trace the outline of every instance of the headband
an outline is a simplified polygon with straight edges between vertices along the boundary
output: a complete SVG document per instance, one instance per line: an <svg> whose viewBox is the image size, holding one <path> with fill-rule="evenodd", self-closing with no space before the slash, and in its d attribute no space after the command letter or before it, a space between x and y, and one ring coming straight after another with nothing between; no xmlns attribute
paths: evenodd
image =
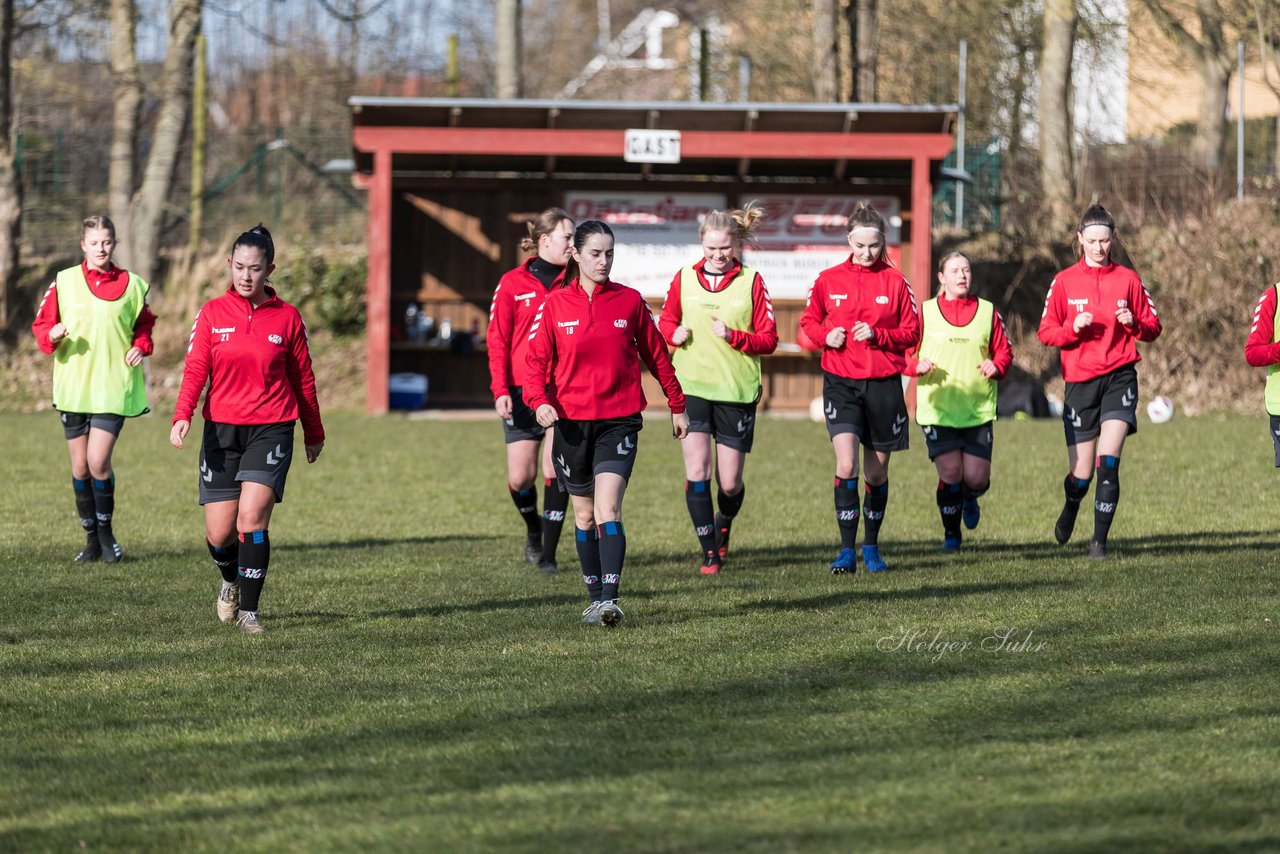
<svg viewBox="0 0 1280 854"><path fill-rule="evenodd" d="M883 232L878 228L871 226L860 226L853 229L849 232L849 236L851 237L862 232L870 232L874 235L883 237Z"/></svg>

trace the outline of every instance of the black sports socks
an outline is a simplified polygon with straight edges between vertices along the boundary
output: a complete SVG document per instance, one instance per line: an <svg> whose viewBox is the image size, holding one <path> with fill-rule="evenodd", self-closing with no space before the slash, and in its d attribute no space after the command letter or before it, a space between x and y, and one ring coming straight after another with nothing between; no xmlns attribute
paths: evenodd
<svg viewBox="0 0 1280 854"><path fill-rule="evenodd" d="M841 478L837 476L834 480L834 500L836 521L839 527L842 548L854 549L856 542L860 515L858 489L858 478Z"/></svg>
<svg viewBox="0 0 1280 854"><path fill-rule="evenodd" d="M268 570L270 558L270 545L266 529L239 534L238 562L238 570L240 594L240 603L239 608L241 612L258 612L259 599Z"/></svg>

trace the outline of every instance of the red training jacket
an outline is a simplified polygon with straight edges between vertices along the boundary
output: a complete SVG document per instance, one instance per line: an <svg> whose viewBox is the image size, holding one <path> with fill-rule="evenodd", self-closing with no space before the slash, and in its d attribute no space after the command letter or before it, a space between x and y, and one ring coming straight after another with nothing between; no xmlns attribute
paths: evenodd
<svg viewBox="0 0 1280 854"><path fill-rule="evenodd" d="M494 292L486 338L492 393L495 400L510 393L509 387L521 385L527 357L530 327L549 290L528 268L537 255L502 276ZM562 282L562 272L553 283L553 288Z"/></svg>
<svg viewBox="0 0 1280 854"><path fill-rule="evenodd" d="M776 350L779 338L771 301L761 276L757 272L752 285L752 331L728 329L727 344L747 355L756 356L768 355ZM671 284L658 321L659 328L668 345L675 346L671 338L682 321L681 272L677 271ZM741 273L742 265L736 258L733 265L721 278L715 286L705 277L703 270L705 258L693 265L699 282L704 289L713 293L724 289Z"/></svg>
<svg viewBox="0 0 1280 854"><path fill-rule="evenodd" d="M811 289L799 324L807 336L824 349L821 364L823 371L851 379L876 379L898 374L907 370L906 354L920 339L921 325L918 307L910 286L899 270L880 260L867 267L853 262L852 255L845 262L821 272ZM874 337L866 342L854 341L851 328L860 320L873 327ZM831 348L826 345L827 334L836 327L843 327L848 335L840 348Z"/></svg>
<svg viewBox="0 0 1280 854"><path fill-rule="evenodd" d="M1013 351L1007 336L1003 320L998 309L994 309L988 353L998 372L995 379L999 380L1006 376L1013 359ZM977 299L971 296L953 301L940 295L936 301L944 318L952 324L959 327L967 326L973 319L977 311L978 303ZM917 345L907 357L907 374L913 376L917 374L919 346Z"/></svg>
<svg viewBox="0 0 1280 854"><path fill-rule="evenodd" d="M1266 367L1280 362L1280 343L1274 342L1275 319L1277 304L1277 288L1273 286L1266 289L1257 302L1250 331L1245 346L1245 357L1248 364L1255 367Z"/></svg>
<svg viewBox="0 0 1280 854"><path fill-rule="evenodd" d="M274 289L266 288L268 299L256 308L232 288L222 295L207 302L196 315L189 343L182 380L172 421L190 421L199 397L208 384L202 415L205 420L237 425L269 424L301 419L305 446L323 443L325 436L320 414L305 325L297 309L277 297Z"/></svg>
<svg viewBox="0 0 1280 854"><path fill-rule="evenodd" d="M573 420L596 420L629 416L641 412L646 406L640 375L641 360L661 385L673 414L685 410L685 400L664 341L640 292L611 281L596 286L590 297L576 278L571 284L552 290L538 311L531 328L523 391L526 403L532 410L550 402L561 417Z"/></svg>
<svg viewBox="0 0 1280 854"><path fill-rule="evenodd" d="M31 328L41 352L52 355L57 345L50 340L50 331L60 320L55 280L46 291L39 305ZM86 262L82 262L81 268L92 294L98 298L107 301L117 301L125 292L129 279L127 271L114 266L105 273L89 268ZM152 355L154 348L151 333L157 318L145 304L134 324L131 346L137 347L144 356Z"/></svg>
<svg viewBox="0 0 1280 854"><path fill-rule="evenodd" d="M1050 286L1038 332L1039 339L1046 345L1059 347L1064 380L1068 382L1084 382L1140 360L1135 341L1151 342L1161 334L1162 327L1147 290L1134 270L1112 263L1104 267L1090 267L1082 257L1078 263L1058 273ZM1093 314L1093 322L1078 333L1072 328L1076 315L1087 311ZM1116 319L1116 310L1128 307L1134 317L1131 327L1122 326Z"/></svg>

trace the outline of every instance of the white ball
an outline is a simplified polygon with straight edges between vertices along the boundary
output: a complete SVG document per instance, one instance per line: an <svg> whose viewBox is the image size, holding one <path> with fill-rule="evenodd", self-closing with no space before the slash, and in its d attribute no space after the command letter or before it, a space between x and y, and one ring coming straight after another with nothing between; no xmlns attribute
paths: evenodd
<svg viewBox="0 0 1280 854"><path fill-rule="evenodd" d="M814 422L822 422L825 420L824 405L824 401L822 397L818 396L811 401L809 408L810 419Z"/></svg>
<svg viewBox="0 0 1280 854"><path fill-rule="evenodd" d="M1152 423L1165 423L1171 420L1174 414L1174 404L1168 397L1161 395L1150 400L1146 408L1147 414Z"/></svg>

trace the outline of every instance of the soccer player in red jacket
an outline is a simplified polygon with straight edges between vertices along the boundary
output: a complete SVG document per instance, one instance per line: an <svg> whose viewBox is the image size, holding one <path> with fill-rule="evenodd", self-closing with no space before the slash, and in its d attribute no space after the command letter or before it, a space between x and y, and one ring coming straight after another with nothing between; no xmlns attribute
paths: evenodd
<svg viewBox="0 0 1280 854"><path fill-rule="evenodd" d="M148 283L111 262L117 239L113 222L101 214L83 220L80 246L85 258L80 265L60 271L42 299L31 328L41 351L54 357L53 402L60 419L70 455L75 505L87 543L74 559L78 563L94 561L116 562L124 553L114 535L115 479L112 461L113 449L126 419L149 412L142 360L154 350L151 334L156 318L147 305Z"/></svg>
<svg viewBox="0 0 1280 854"><path fill-rule="evenodd" d="M283 500L286 479L294 454L294 421L302 420L306 462L313 463L322 451L325 439L304 323L296 308L280 299L267 283L274 266L274 245L267 229L260 225L237 237L228 260L232 284L226 293L206 303L198 313L191 334L169 442L181 450L200 396L208 385L202 414L205 421L200 456L199 503L204 506L207 546L223 577L215 612L225 624L234 621L245 634L265 633L257 612L270 558L268 527L274 505Z"/></svg>
<svg viewBox="0 0 1280 854"><path fill-rule="evenodd" d="M703 220L699 232L704 258L675 274L659 318L659 327L668 344L676 348L672 358L687 401L691 432L681 443L686 475L684 495L702 555L701 574L718 574L727 555L732 522L746 497L742 477L746 456L753 444L757 402L761 394L760 357L775 351L778 339L772 304L761 275L740 261L741 246L754 240L753 224L764 212L750 203L744 210L712 211ZM714 438L719 512L714 509L710 489Z"/></svg>
<svg viewBox="0 0 1280 854"><path fill-rule="evenodd" d="M1066 388L1063 413L1069 469L1064 482L1065 502L1053 532L1058 543L1065 544L1071 537L1080 505L1095 470L1098 476L1094 507L1094 531L1089 550L1090 558L1105 559L1108 536L1120 495L1119 464L1126 437L1137 430L1138 383L1136 365L1140 358L1135 342L1153 342L1163 329L1146 289L1135 271L1112 262L1111 254L1115 237L1115 220L1102 206L1094 204L1083 214L1077 233L1082 255L1079 262L1057 274L1048 293L1037 337L1046 345L1059 347Z"/></svg>
<svg viewBox="0 0 1280 854"><path fill-rule="evenodd" d="M841 549L829 567L833 575L856 571L856 542L860 509L858 494L858 447L863 445L866 495L861 511L866 521L862 557L868 571L882 571L888 568L878 549L878 536L888 502L888 470L891 453L909 448L908 418L900 375L907 369L907 352L919 342L921 327L919 312L909 282L887 260L884 219L872 207L862 204L849 218L846 225L851 252L849 260L821 272L811 289L799 326L812 341L823 344L824 410L836 461L834 497L836 518L841 536Z"/></svg>
<svg viewBox="0 0 1280 854"><path fill-rule="evenodd" d="M614 235L606 223L594 220L581 223L574 232L572 257L565 271L564 285L550 292L530 328L530 347L524 382L525 399L544 428L555 426L552 455L559 479L570 494L575 517L577 550L590 601L583 613L584 624L614 626L624 618L616 600L627 546L621 513L626 486L634 466L645 398L641 383L641 362L661 384L672 413L673 436L683 440L689 429L685 400L663 338L639 292L609 280L614 254Z"/></svg>
<svg viewBox="0 0 1280 854"><path fill-rule="evenodd" d="M1256 305L1250 332L1245 345L1246 362L1253 367L1267 367L1267 373L1264 402L1270 421L1269 427L1275 453L1275 465L1280 468L1280 333L1276 323L1278 297L1276 284L1264 290Z"/></svg>
<svg viewBox="0 0 1280 854"><path fill-rule="evenodd" d="M486 339L495 410L503 422L506 446L509 494L527 527L524 558L547 574L557 573L556 554L568 502L567 494L559 488L551 461L551 442L523 399L521 386L527 356L529 333L534 318L550 289L562 282L564 268L569 259L574 223L567 213L559 208L549 208L528 224L528 235L521 243L521 250L537 254L501 277L493 297ZM540 442L544 489L544 513L539 520L535 482L538 467Z"/></svg>

